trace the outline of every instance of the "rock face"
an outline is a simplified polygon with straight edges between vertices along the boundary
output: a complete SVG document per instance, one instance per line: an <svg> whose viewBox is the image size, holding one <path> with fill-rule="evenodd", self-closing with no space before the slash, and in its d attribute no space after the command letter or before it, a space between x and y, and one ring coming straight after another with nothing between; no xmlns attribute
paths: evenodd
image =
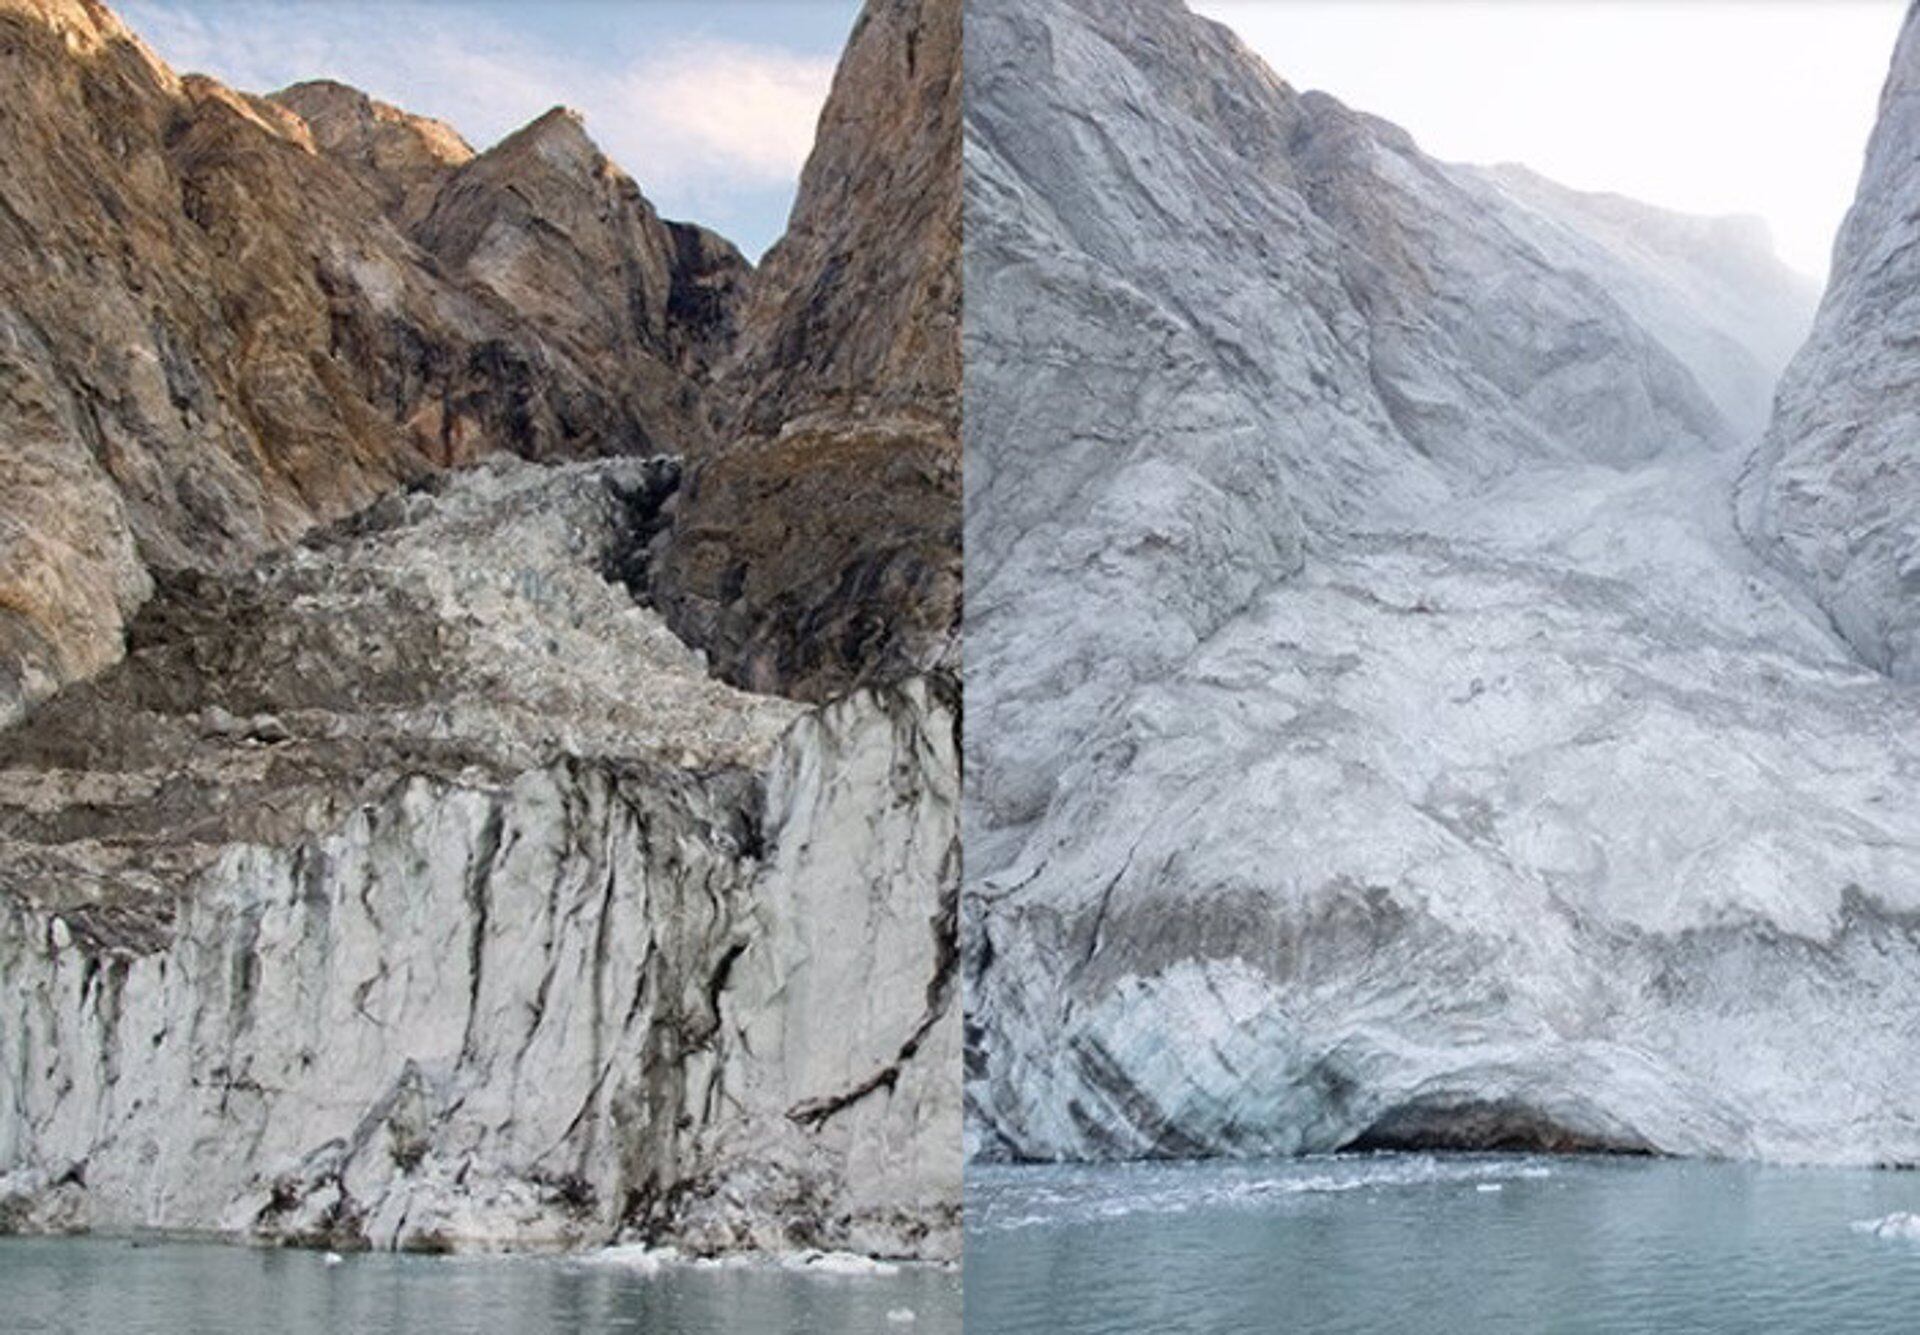
<svg viewBox="0 0 1920 1335"><path fill-rule="evenodd" d="M548 231L572 222L573 196L529 180L533 198L562 208L554 220L487 206L486 181L505 191L500 150L455 172L465 148L447 134L344 90L294 88L277 101L240 95L206 79L177 77L93 0L0 0L0 60L9 90L0 128L0 425L9 440L0 480L0 722L56 687L112 662L127 615L148 595L154 570L228 570L427 471L502 451L540 459L697 448L705 435L695 382L723 332L740 261L710 236L661 224L618 173L578 184L575 196L603 193L627 211L579 243L578 266L630 260L620 300L644 285L651 302L631 330L560 328L539 309L518 309L515 283L566 268ZM459 191L430 237L458 251L444 265L412 243L400 227L442 176ZM491 246L482 256L462 249L465 225ZM580 326L604 313L581 308ZM313 111L318 131L292 109Z"/></svg>
<svg viewBox="0 0 1920 1335"><path fill-rule="evenodd" d="M1774 254L1765 224L1753 217L1694 217L1657 209L1620 196L1570 190L1515 164L1472 172L1526 211L1519 216L1504 208L1501 215L1556 266L1589 274L1664 345L1675 350L1742 443L1757 437L1769 421L1773 391L1785 366L1802 343L1819 294L1818 285L1787 268Z"/></svg>
<svg viewBox="0 0 1920 1335"><path fill-rule="evenodd" d="M1858 663L1796 588L1747 548L1733 523L1733 487L1806 292L1728 222L1688 222L1625 202L1579 196L1517 172L1440 165L1393 127L1282 83L1229 35L1170 3L979 2L967 30L968 1096L974 1153L1046 1158L1305 1152L1352 1146L1607 1148L1857 1162L1920 1160L1910 1073L1920 1059L1920 830L1910 801L1920 701Z"/></svg>
<svg viewBox="0 0 1920 1335"><path fill-rule="evenodd" d="M873 0L858 21L828 100L786 236L770 251L741 310L738 348L725 377L730 406L723 448L690 474L657 560L654 593L677 631L712 650L718 669L736 683L821 700L856 683L956 665L959 612L960 0Z"/></svg>
<svg viewBox="0 0 1920 1335"><path fill-rule="evenodd" d="M0 254L0 714L0 989L0 1229L169 1227L335 1247L584 1246L623 1236L706 1252L821 1247L943 1259L958 1255L958 694L921 643L951 629L957 557L956 367L911 351L927 331L954 333L953 293L928 278L931 312L889 306L866 260L814 248L763 284L720 237L663 219L559 109L477 157L448 130L329 83L253 98L170 72L92 0L0 0ZM714 678L740 643L693 638L663 577L688 472L738 486L728 513L698 512L703 556L744 580L784 648L750 695ZM836 97L869 108L926 76L955 99L957 58L907 6L878 5L860 32L909 42L906 81L868 46ZM743 301L776 312L801 280L831 325L736 358ZM760 384L808 410L818 454L741 422ZM941 159L905 134L915 185L939 181ZM834 161L859 162L858 126L832 119ZM884 179L867 179L841 206L892 209ZM839 216L836 245L865 244L883 225ZM784 533L832 531L806 569ZM753 449L783 458L789 474L759 479ZM851 263L862 289L850 303L835 284ZM814 196L839 189L825 167L808 175ZM913 126L938 130L938 95Z"/></svg>
<svg viewBox="0 0 1920 1335"><path fill-rule="evenodd" d="M1911 447L1920 403L1911 372L1914 331L1920 324L1915 206L1920 199L1920 167L1912 150L1920 131L1920 23L1910 11L1898 42L1854 203L1835 243L1831 280L1811 336L1781 382L1776 416L1741 490L1742 524L1759 548L1810 592L1862 659L1905 682L1920 678L1920 463Z"/></svg>
<svg viewBox="0 0 1920 1335"><path fill-rule="evenodd" d="M451 127L440 121L414 115L331 79L298 83L271 95L271 100L295 113L305 125L316 149L352 172L360 183L382 203L385 212L407 231L422 219L451 172L475 157L472 148Z"/></svg>
<svg viewBox="0 0 1920 1335"><path fill-rule="evenodd" d="M659 484L661 464L639 461L551 469L498 465L396 496L241 575L189 577L169 586L139 615L125 662L50 701L9 734L0 802L0 1187L16 1224L212 1228L336 1247L574 1246L632 1233L705 1251L814 1246L950 1256L957 1244L956 777L952 706L918 682L815 709L726 688L609 574L632 539L626 497Z"/></svg>
<svg viewBox="0 0 1920 1335"><path fill-rule="evenodd" d="M651 443L697 455L707 446L706 374L733 336L733 311L750 268L730 244L702 228L662 221L631 179L611 163L588 138L579 114L557 107L449 175L412 235L445 266L477 282L535 325L549 344L564 348L603 385L617 386Z"/></svg>
<svg viewBox="0 0 1920 1335"><path fill-rule="evenodd" d="M1041 6L1031 16L984 4L970 30L968 157L968 450L969 670L987 686L974 699L980 735L973 786L987 828L969 839L971 856L1038 816L1051 788L1059 740L1080 735L1133 681L1159 675L1302 557L1307 532L1401 524L1529 464L1622 463L1732 441L1736 432L1680 355L1611 294L1626 263L1473 172L1425 159L1404 133L1317 94L1295 95L1224 31L1163 3ZM1074 628L1033 642L1012 630L1010 659L998 659L1001 588L1024 609L1072 590L1043 613ZM1777 364L1778 331L1713 327L1757 365ZM1078 123L1091 106L1117 118L1097 129ZM1180 79L1202 77L1210 91L1198 106Z"/></svg>

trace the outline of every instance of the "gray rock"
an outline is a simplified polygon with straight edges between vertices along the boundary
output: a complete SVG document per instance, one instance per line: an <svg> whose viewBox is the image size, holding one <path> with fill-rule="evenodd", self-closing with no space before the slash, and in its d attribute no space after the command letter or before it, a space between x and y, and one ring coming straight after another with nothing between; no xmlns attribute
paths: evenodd
<svg viewBox="0 0 1920 1335"><path fill-rule="evenodd" d="M1920 702L1857 663L1796 586L1749 551L1733 524L1733 483L1807 295L1737 221L1688 220L1497 170L1437 164L1394 127L1283 84L1226 31L1159 0L979 0L967 25L968 1127L973 1152L1055 1159L1316 1151L1352 1146L1603 1148L1853 1162L1920 1160L1910 1075L1920 1057L1920 828L1911 803Z"/></svg>
<svg viewBox="0 0 1920 1335"><path fill-rule="evenodd" d="M1913 445L1920 409L1912 368L1916 327L1920 327L1920 256L1915 249L1920 177L1913 146L1920 137L1920 20L1910 11L1896 47L1856 197L1835 244L1831 281L1810 338L1781 382L1775 417L1741 489L1742 523L1763 551L1808 590L1865 662L1904 681L1920 677L1920 469Z"/></svg>

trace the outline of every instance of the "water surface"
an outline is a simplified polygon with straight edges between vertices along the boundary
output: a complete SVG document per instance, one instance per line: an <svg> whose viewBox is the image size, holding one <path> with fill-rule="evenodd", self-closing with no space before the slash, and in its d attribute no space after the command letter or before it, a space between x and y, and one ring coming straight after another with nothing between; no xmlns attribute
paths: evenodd
<svg viewBox="0 0 1920 1335"><path fill-rule="evenodd" d="M319 1253L159 1240L0 1238L0 1331L13 1335L547 1335L642 1332L653 1335L912 1332L916 1335L959 1335L959 1275L932 1267L903 1267L889 1276L801 1274L769 1265L707 1269L675 1266L644 1274L630 1268L550 1259L360 1255L330 1266Z"/></svg>
<svg viewBox="0 0 1920 1335"><path fill-rule="evenodd" d="M1913 1236L1877 1236L1855 1225L1920 1210L1920 1173L1824 1170L1628 1159L1392 1155L1342 1156L1264 1163L969 1169L967 1204L966 1335L1117 1335L1121 1332L1295 1335L1902 1335L1920 1332L1920 1218Z"/></svg>

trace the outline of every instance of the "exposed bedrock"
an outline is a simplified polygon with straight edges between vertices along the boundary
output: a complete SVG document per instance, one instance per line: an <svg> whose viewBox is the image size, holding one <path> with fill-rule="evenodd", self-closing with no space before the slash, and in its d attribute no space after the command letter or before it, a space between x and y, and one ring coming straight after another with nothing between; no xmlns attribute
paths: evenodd
<svg viewBox="0 0 1920 1335"><path fill-rule="evenodd" d="M957 668L961 601L959 428L961 0L870 0L856 25L825 107L786 235L770 250L738 309L739 336L720 380L725 394L720 447L693 467L661 539L654 596L676 631L709 649L718 673L744 687L820 701L856 685Z"/></svg>
<svg viewBox="0 0 1920 1335"><path fill-rule="evenodd" d="M0 0L0 284L0 663L0 720L117 659L126 622L151 591L154 571L240 569L264 552L432 471L502 452L543 460L660 452L697 454L706 442L708 374L728 339L745 263L718 237L660 219L564 116L546 118L478 159L450 131L336 85L304 85L267 99L168 69L105 6L87 0Z"/></svg>
<svg viewBox="0 0 1920 1335"><path fill-rule="evenodd" d="M1742 523L1758 547L1812 593L1838 630L1866 662L1905 681L1920 679L1920 458L1913 449L1920 403L1912 368L1920 313L1920 167L1912 148L1920 134L1920 18L1910 10L1894 55L1854 203L1835 243L1831 280L1812 333L1781 381L1776 414L1741 488Z"/></svg>
<svg viewBox="0 0 1920 1335"><path fill-rule="evenodd" d="M1733 496L1776 375L1811 314L1807 290L1741 221L1692 219L1555 186L1521 170L1436 163L1397 128L1282 82L1224 30L1165 0L979 0L967 31L967 922L969 1146L974 1154L1072 1158L1320 1151L1356 1146L1586 1148L1849 1162L1920 1162L1920 821L1920 700L1859 661L1798 584L1746 546Z"/></svg>

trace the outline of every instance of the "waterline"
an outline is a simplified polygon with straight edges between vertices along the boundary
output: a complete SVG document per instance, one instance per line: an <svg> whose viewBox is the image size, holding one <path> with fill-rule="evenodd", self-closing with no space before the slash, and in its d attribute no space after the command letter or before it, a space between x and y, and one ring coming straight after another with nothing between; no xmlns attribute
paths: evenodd
<svg viewBox="0 0 1920 1335"><path fill-rule="evenodd" d="M1272 1162L980 1168L969 1174L966 1298L968 1335L1260 1332L1264 1335L1748 1335L1898 1335L1920 1328L1920 1244L1899 1227L1898 1214L1920 1210L1920 1174L1581 1157L1373 1155Z"/></svg>

